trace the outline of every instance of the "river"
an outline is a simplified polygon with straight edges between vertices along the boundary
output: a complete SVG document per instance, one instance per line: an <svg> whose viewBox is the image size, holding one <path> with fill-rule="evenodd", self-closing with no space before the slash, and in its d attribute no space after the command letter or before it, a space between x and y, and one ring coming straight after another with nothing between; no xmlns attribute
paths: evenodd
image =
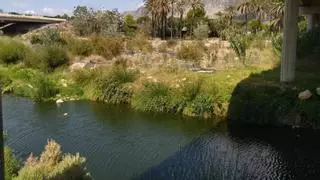
<svg viewBox="0 0 320 180"><path fill-rule="evenodd" d="M7 144L14 149L18 157L25 158L33 151L37 156L43 149L48 139L55 139L62 147L64 152L79 153L87 158L87 166L92 175L96 180L113 179L121 180L130 179L248 179L320 179L320 133L310 130L293 130L289 128L251 127L230 127L228 132L213 130L213 123L191 119L184 119L173 115L153 114L136 112L125 106L112 106L100 103L84 101L67 102L59 106L51 102L35 103L27 99L13 96L3 96L4 118L4 127L8 134Z"/></svg>

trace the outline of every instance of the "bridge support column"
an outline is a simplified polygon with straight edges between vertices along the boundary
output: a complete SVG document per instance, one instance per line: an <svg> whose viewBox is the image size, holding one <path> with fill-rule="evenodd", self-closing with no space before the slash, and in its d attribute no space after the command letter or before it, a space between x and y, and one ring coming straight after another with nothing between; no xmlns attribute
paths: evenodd
<svg viewBox="0 0 320 180"><path fill-rule="evenodd" d="M284 31L283 44L281 62L281 70L280 81L283 82L293 82L295 78L295 69L297 56L296 51L297 53L297 42L298 28L298 24L299 6L300 0L285 0L285 8L284 27Z"/></svg>

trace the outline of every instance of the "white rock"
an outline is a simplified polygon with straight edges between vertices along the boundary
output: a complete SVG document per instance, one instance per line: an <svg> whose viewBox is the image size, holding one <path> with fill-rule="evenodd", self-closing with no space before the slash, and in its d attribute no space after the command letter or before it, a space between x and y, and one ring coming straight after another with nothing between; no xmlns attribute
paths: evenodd
<svg viewBox="0 0 320 180"><path fill-rule="evenodd" d="M317 95L319 95L320 97L320 87L319 87L315 90L317 91Z"/></svg>
<svg viewBox="0 0 320 180"><path fill-rule="evenodd" d="M58 104L61 104L65 102L61 99L59 99L55 102Z"/></svg>
<svg viewBox="0 0 320 180"><path fill-rule="evenodd" d="M304 91L298 94L300 95L298 96L300 100L306 100L312 97L312 94L310 90L305 90L307 91Z"/></svg>
<svg viewBox="0 0 320 180"><path fill-rule="evenodd" d="M68 113L64 113L64 116L68 116Z"/></svg>

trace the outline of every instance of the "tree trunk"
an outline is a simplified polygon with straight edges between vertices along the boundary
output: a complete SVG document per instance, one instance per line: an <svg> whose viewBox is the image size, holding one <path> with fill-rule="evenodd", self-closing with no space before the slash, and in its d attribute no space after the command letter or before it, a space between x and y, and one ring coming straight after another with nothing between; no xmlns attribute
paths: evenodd
<svg viewBox="0 0 320 180"><path fill-rule="evenodd" d="M182 40L182 30L183 26L182 28L183 20L183 12L180 12L180 16L179 25L179 31L180 37Z"/></svg>
<svg viewBox="0 0 320 180"><path fill-rule="evenodd" d="M171 39L173 39L173 32L174 20L173 22L174 14L174 0L172 0L171 3Z"/></svg>

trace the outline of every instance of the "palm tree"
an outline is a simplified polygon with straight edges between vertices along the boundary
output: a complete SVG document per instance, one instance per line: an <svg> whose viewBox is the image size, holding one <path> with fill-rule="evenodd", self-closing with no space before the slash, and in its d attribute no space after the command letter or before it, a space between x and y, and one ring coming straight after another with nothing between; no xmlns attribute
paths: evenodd
<svg viewBox="0 0 320 180"><path fill-rule="evenodd" d="M203 0L190 0L190 5L192 9L193 13L193 19L191 23L191 29L190 33L192 33L194 29L194 25L195 15L196 9L201 8L203 8L204 7Z"/></svg>
<svg viewBox="0 0 320 180"><path fill-rule="evenodd" d="M231 25L233 20L233 18L235 15L235 10L234 6L230 6L226 8L224 12L223 17L228 23L228 25Z"/></svg>
<svg viewBox="0 0 320 180"><path fill-rule="evenodd" d="M247 29L248 19L248 15L252 10L252 3L248 1L246 1L242 3L237 7L237 11L245 16L246 27Z"/></svg>
<svg viewBox="0 0 320 180"><path fill-rule="evenodd" d="M283 26L284 12L284 2L282 1L279 2L274 4L272 9L271 10L271 14L272 12L273 19L271 23L271 27L274 29L276 29L281 30Z"/></svg>
<svg viewBox="0 0 320 180"><path fill-rule="evenodd" d="M176 9L179 13L180 18L179 19L179 26L180 38L182 38L183 19L186 8L186 7L188 4L189 3L185 0L177 0L176 3Z"/></svg>
<svg viewBox="0 0 320 180"><path fill-rule="evenodd" d="M171 8L170 13L171 11L171 28L170 26L171 40L173 38L173 34L174 24L174 17L175 7L175 3L178 1L174 0L170 0Z"/></svg>
<svg viewBox="0 0 320 180"><path fill-rule="evenodd" d="M156 28L157 16L156 12L157 14L156 4L156 0L144 0L145 6L147 10L151 15L152 32L152 36L155 37L156 35Z"/></svg>
<svg viewBox="0 0 320 180"><path fill-rule="evenodd" d="M262 21L263 20L265 16L265 12L263 6L256 4L254 4L254 9L256 16L257 14L258 20Z"/></svg>

